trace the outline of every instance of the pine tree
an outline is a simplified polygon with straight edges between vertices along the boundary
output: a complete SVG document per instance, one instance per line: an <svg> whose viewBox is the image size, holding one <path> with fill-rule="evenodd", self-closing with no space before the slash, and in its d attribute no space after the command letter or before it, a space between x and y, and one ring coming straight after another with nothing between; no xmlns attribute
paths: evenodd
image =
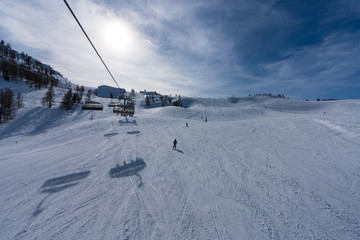
<svg viewBox="0 0 360 240"><path fill-rule="evenodd" d="M0 124L2 121L2 116L4 115L5 111L5 93L4 89L0 89Z"/></svg>
<svg viewBox="0 0 360 240"><path fill-rule="evenodd" d="M63 98L61 104L61 106L60 107L67 110L71 110L73 106L73 100L72 102L73 93L71 87L66 93Z"/></svg>
<svg viewBox="0 0 360 240"><path fill-rule="evenodd" d="M78 94L76 93L78 92L74 92L72 97L72 101L73 103L77 103L79 98Z"/></svg>
<svg viewBox="0 0 360 240"><path fill-rule="evenodd" d="M45 96L42 99L42 105L45 107L52 108L52 107L54 104L55 103L54 98L54 90L52 86L50 86L46 93L45 92Z"/></svg>
<svg viewBox="0 0 360 240"><path fill-rule="evenodd" d="M3 89L0 90L0 122L2 121L1 118L3 117L4 122L5 122L11 118L13 114L14 99L14 95L13 91L9 88L5 88L5 90Z"/></svg>

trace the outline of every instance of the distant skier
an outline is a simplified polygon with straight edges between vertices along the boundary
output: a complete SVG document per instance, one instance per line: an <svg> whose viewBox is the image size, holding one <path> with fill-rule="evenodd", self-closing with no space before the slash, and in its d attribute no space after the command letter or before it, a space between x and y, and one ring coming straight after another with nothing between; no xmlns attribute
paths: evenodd
<svg viewBox="0 0 360 240"><path fill-rule="evenodd" d="M173 142L173 149L176 149L177 142L176 138Z"/></svg>
<svg viewBox="0 0 360 240"><path fill-rule="evenodd" d="M188 123L186 121L186 127L188 127Z"/></svg>

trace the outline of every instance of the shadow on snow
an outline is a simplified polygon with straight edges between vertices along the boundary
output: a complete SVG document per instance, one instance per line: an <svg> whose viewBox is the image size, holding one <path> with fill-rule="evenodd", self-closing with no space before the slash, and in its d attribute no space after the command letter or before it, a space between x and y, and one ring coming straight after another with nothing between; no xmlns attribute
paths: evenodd
<svg viewBox="0 0 360 240"><path fill-rule="evenodd" d="M52 193L60 191L65 189L68 185L72 186L77 184L80 182L76 182L87 177L90 173L90 171L85 171L87 172L83 172L71 174L64 176L51 179L50 179L45 182L41 188L43 193L44 192L48 192Z"/></svg>
<svg viewBox="0 0 360 240"><path fill-rule="evenodd" d="M104 134L105 137L112 137L117 135L120 133L110 133L108 134Z"/></svg>
<svg viewBox="0 0 360 240"><path fill-rule="evenodd" d="M142 133L139 131L128 131L127 134L131 135L135 134L136 135Z"/></svg>
<svg viewBox="0 0 360 240"><path fill-rule="evenodd" d="M184 154L184 152L183 151L178 149L173 149L180 153Z"/></svg>
<svg viewBox="0 0 360 240"><path fill-rule="evenodd" d="M130 124L137 125L137 123L135 119L134 119L131 121L128 120L128 118L125 118L125 120L123 119L119 120L119 125L125 125Z"/></svg>
<svg viewBox="0 0 360 240"><path fill-rule="evenodd" d="M33 216L37 216L39 214L43 211L42 206L42 205L47 198L52 194L59 192L65 189L76 185L79 184L80 181L90 175L90 171L86 171L84 172L76 173L63 176L47 180L41 187L41 192L49 194L37 205L36 209L33 214Z"/></svg>
<svg viewBox="0 0 360 240"><path fill-rule="evenodd" d="M129 163L124 162L124 164L120 166L118 163L115 168L110 169L110 173L109 174L111 178L115 178L126 177L135 175L139 177L140 182L138 186L140 187L143 185L142 178L138 173L146 167L146 164L143 159L139 158L138 158L134 161L132 161Z"/></svg>

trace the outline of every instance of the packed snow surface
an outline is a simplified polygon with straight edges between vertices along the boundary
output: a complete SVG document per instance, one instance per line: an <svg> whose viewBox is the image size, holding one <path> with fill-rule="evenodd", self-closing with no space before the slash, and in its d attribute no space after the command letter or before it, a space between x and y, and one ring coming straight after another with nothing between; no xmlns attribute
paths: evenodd
<svg viewBox="0 0 360 240"><path fill-rule="evenodd" d="M360 239L360 100L328 102L310 102L264 97L253 97L224 99L198 98L183 98L184 108L176 107L145 108L143 96L138 95L135 117L127 119L112 113L112 108L106 107L110 99L94 98L104 104L104 111L81 111L79 106L69 113L59 109L46 109L37 104L44 93L30 91L24 94L24 101L34 101L18 111L16 119L0 126L0 239L213 239ZM172 142L176 138L178 143L177 149L173 151Z"/></svg>

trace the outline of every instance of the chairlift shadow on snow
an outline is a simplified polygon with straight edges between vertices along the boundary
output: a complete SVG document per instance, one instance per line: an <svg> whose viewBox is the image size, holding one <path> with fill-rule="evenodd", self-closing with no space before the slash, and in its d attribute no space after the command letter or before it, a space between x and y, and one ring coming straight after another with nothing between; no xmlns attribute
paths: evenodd
<svg viewBox="0 0 360 240"><path fill-rule="evenodd" d="M128 131L127 134L132 135L137 135L141 133L141 132L137 130L138 131Z"/></svg>
<svg viewBox="0 0 360 240"><path fill-rule="evenodd" d="M104 134L105 137L112 137L117 135L120 133L107 133L109 134Z"/></svg>
<svg viewBox="0 0 360 240"><path fill-rule="evenodd" d="M129 163L124 162L124 164L120 166L118 163L115 168L110 169L110 173L109 174L111 178L114 178L127 177L135 175L139 177L140 184L139 182L138 187L140 187L143 185L142 178L138 173L146 167L146 164L142 158L136 158L136 160Z"/></svg>
<svg viewBox="0 0 360 240"><path fill-rule="evenodd" d="M127 117L124 119L119 120L119 125L127 125L132 124L133 125L137 125L137 123L135 119L134 119L130 121L129 120Z"/></svg>
<svg viewBox="0 0 360 240"><path fill-rule="evenodd" d="M90 173L90 171L86 171L84 172L76 173L63 176L47 180L41 187L41 192L45 193L49 193L48 194L37 206L33 214L34 217L41 213L43 211L42 206L42 205L47 198L51 195L55 193L59 192L63 190L76 185L80 183L80 179L81 180L87 177Z"/></svg>

